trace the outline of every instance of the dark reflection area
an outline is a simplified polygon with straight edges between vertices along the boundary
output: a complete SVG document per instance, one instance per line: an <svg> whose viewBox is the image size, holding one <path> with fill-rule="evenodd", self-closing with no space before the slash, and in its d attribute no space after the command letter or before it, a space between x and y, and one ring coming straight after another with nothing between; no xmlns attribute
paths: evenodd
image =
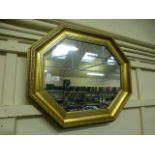
<svg viewBox="0 0 155 155"><path fill-rule="evenodd" d="M48 84L46 85L46 89L49 95L50 95L57 101L59 105L65 109L66 111L70 111L89 110L94 110L107 108L115 97L120 89L119 87L95 87L77 86L70 86L70 80L64 80L63 86L56 86L53 84Z"/></svg>
<svg viewBox="0 0 155 155"><path fill-rule="evenodd" d="M49 96L53 97L62 108L67 112L72 111L90 110L105 109L111 104L113 100L116 96L121 87L120 82L120 68L119 64L114 56L107 47L100 45L69 39L66 38L56 45L49 50L44 56L44 87Z"/></svg>

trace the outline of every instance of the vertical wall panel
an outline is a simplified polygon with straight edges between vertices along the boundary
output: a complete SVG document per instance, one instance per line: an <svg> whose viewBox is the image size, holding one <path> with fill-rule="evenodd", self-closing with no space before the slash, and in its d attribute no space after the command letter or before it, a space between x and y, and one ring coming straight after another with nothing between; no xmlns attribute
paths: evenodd
<svg viewBox="0 0 155 155"><path fill-rule="evenodd" d="M15 130L16 131L15 129L16 125L15 127L16 122L15 124L16 120L15 118L3 118L5 119L0 119L0 135L11 135L15 134Z"/></svg>
<svg viewBox="0 0 155 155"><path fill-rule="evenodd" d="M6 62L5 73L4 78L5 76L4 83L4 88L3 101L3 105L10 105L14 104L14 100L15 96L14 98L15 92L14 94L15 90L16 72L16 66L17 56L16 54L8 53L7 52L6 58Z"/></svg>
<svg viewBox="0 0 155 155"><path fill-rule="evenodd" d="M2 105L3 98L3 94L4 80L5 66L5 61L6 55L4 55L0 54L0 105Z"/></svg>
<svg viewBox="0 0 155 155"><path fill-rule="evenodd" d="M155 71L153 71L141 70L139 77L140 86L140 90L141 94L140 93L141 99L155 99Z"/></svg>
<svg viewBox="0 0 155 155"><path fill-rule="evenodd" d="M25 104L28 103L26 99L26 89L27 73L27 61L26 57L22 56L18 56L17 61L17 65L16 80L15 95L15 105Z"/></svg>
<svg viewBox="0 0 155 155"><path fill-rule="evenodd" d="M128 101L125 106L126 107L134 107L135 106L135 102L133 101L138 100L138 90L137 85L138 87L137 83L138 81L136 80L138 80L136 76L137 76L136 73L137 72L136 69L132 69L131 72L131 77L132 91L131 95Z"/></svg>
<svg viewBox="0 0 155 155"><path fill-rule="evenodd" d="M143 125L143 129L145 136L147 134L152 135L150 134L155 135L155 107L147 107L142 109L142 115Z"/></svg>
<svg viewBox="0 0 155 155"><path fill-rule="evenodd" d="M137 70L133 69L131 71L131 78L132 82L131 80L132 84L132 94L130 100L137 100L137 86L136 75L136 71Z"/></svg>

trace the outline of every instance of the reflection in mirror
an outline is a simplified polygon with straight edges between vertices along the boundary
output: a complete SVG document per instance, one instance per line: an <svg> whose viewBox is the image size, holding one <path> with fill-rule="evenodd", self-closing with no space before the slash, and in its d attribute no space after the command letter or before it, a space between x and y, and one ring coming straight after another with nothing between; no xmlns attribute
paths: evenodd
<svg viewBox="0 0 155 155"><path fill-rule="evenodd" d="M102 109L106 109L115 97L120 89L120 67L114 56L110 52L105 46L99 45L94 44L86 42L69 39L64 39L56 45L50 49L47 53L44 54L44 87L48 94L54 98L61 107L66 111L93 110Z"/></svg>

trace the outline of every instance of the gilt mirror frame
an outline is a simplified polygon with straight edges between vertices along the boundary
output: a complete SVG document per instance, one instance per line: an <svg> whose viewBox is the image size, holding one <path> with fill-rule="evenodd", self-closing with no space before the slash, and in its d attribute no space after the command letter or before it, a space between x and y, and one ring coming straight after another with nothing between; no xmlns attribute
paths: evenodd
<svg viewBox="0 0 155 155"><path fill-rule="evenodd" d="M62 126L63 128L68 127L79 126L87 124L91 124L95 123L106 122L115 120L121 111L128 99L131 93L131 87L130 68L130 64L128 60L112 38L108 37L101 33L90 29L80 28L69 26L60 26L60 27L53 29L49 34L33 44L29 50L28 55L28 93L31 98L42 108L50 115L54 118L56 122ZM44 88L44 61L43 63L44 58L44 54L53 46L60 42L61 40L66 38L66 37L70 39L88 42L94 44L106 46L111 52L114 56L118 62L120 66L120 84L121 88L117 95L107 109L103 109L93 110L67 112L57 104L57 102L48 95Z"/></svg>

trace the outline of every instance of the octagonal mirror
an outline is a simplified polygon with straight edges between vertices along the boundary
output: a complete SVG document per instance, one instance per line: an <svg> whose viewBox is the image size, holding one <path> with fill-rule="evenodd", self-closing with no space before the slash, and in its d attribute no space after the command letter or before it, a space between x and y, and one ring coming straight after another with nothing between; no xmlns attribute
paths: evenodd
<svg viewBox="0 0 155 155"><path fill-rule="evenodd" d="M29 52L29 93L32 98L63 127L68 127L87 124L110 121L115 119L123 107L131 92L130 83L130 67L129 62L111 38L106 37L100 34L97 34L91 31L81 30L62 27L55 30L32 46Z"/></svg>

